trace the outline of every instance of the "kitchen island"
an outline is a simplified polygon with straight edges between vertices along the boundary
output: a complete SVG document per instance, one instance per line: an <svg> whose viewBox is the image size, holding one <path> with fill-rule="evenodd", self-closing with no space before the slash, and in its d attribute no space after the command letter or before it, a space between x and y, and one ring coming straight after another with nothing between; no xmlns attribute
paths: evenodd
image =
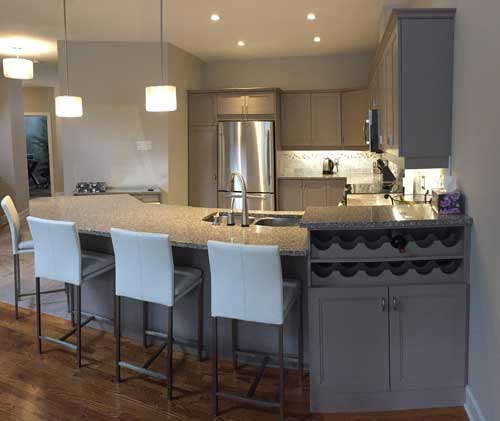
<svg viewBox="0 0 500 421"><path fill-rule="evenodd" d="M206 242L212 240L249 244L279 245L284 276L301 280L304 285L304 326L305 362L310 370L311 409L316 412L383 410L463 405L466 375L470 230L471 220L466 216L437 216L429 205L360 207L309 207L303 215L299 226L274 227L253 225L249 227L215 225L203 219L221 209L144 204L129 196L102 196L98 197L59 197L38 199L31 202L31 214L43 218L76 221L83 248L112 253L110 227L170 234L176 264L197 267L202 270L205 284L205 350L210 338L210 274ZM92 281L82 287L84 310L111 318L113 313L114 276L111 272ZM255 351L275 352L276 332L271 327L241 323L239 348ZM174 335L181 345L196 337L195 297L190 297L175 309ZM124 299L123 316L124 335L141 339L142 304ZM296 354L297 313L292 311L285 327L285 354ZM166 331L166 310L160 306L151 305L149 312L150 328ZM230 324L221 323L220 342L223 358L230 357ZM301 216L302 212L252 212L257 218L268 214Z"/></svg>

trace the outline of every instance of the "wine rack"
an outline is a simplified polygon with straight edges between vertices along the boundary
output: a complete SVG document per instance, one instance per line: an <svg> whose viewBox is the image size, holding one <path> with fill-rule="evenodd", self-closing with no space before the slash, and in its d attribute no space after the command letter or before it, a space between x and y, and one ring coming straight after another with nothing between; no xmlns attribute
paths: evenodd
<svg viewBox="0 0 500 421"><path fill-rule="evenodd" d="M342 230L310 230L310 286L331 286L336 287L374 285L398 285L446 283L463 283L465 279L464 263L465 237L464 226L452 227L401 229Z"/></svg>

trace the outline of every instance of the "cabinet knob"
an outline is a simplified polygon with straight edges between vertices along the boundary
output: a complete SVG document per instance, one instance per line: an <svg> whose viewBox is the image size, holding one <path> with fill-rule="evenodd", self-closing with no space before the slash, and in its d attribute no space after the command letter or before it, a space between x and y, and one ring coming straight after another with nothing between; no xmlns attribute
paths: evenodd
<svg viewBox="0 0 500 421"><path fill-rule="evenodd" d="M385 297L382 297L381 302L381 308L384 313L386 310L386 301Z"/></svg>
<svg viewBox="0 0 500 421"><path fill-rule="evenodd" d="M393 297L392 301L393 305L393 311L398 311L399 307L399 303L397 297Z"/></svg>

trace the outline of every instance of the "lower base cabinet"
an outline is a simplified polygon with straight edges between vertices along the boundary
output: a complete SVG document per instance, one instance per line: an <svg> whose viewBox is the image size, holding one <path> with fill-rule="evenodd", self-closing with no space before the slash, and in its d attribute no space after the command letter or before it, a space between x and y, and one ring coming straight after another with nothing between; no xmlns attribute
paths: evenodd
<svg viewBox="0 0 500 421"><path fill-rule="evenodd" d="M313 179L302 178L304 179L279 179L278 184L278 200L279 210L284 211L302 211L311 206L321 207L328 206L336 206L344 200L346 182L346 178L339 177L337 178Z"/></svg>
<svg viewBox="0 0 500 421"><path fill-rule="evenodd" d="M434 406L440 406L440 402L459 400L466 381L466 344L467 284L449 284L445 285L390 286L339 288L309 288L310 356L311 409L324 411L395 409L407 407L420 407L419 402L428 402Z"/></svg>

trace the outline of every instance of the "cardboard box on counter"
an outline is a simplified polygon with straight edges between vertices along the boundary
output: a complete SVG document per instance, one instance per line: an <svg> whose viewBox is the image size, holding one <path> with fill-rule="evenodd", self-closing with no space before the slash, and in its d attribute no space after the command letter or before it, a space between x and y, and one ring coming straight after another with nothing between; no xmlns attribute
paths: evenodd
<svg viewBox="0 0 500 421"><path fill-rule="evenodd" d="M441 215L462 214L465 212L465 198L462 192L458 190L453 191L449 192L443 189L433 189L432 192L432 201L431 201L434 211Z"/></svg>

